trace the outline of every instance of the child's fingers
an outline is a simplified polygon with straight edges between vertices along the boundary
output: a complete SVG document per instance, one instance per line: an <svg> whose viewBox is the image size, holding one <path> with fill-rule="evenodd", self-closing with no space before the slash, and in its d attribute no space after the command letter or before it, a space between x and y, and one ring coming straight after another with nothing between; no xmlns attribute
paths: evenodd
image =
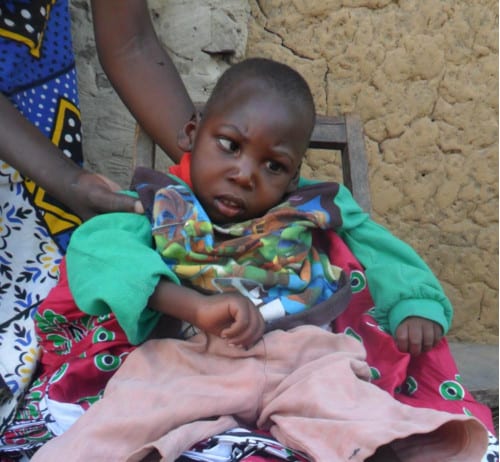
<svg viewBox="0 0 500 462"><path fill-rule="evenodd" d="M409 341L408 328L406 323L404 323L399 326L398 327L396 331L396 341L399 351L404 352L408 352L409 348Z"/></svg>
<svg viewBox="0 0 500 462"><path fill-rule="evenodd" d="M422 331L422 351L426 352L431 350L436 344L438 340L435 327L439 327L440 326L430 324L432 325L424 325Z"/></svg>
<svg viewBox="0 0 500 462"><path fill-rule="evenodd" d="M255 334L255 330L257 326L252 323L248 323L244 324L240 323L235 323L228 328L223 330L222 335L226 340L230 344L236 346L248 346L252 339Z"/></svg>
<svg viewBox="0 0 500 462"><path fill-rule="evenodd" d="M409 317L402 322L396 330L395 336L398 349L402 352L407 352L414 356L424 352L430 351L441 340L443 333L441 326L434 322L427 319L416 317Z"/></svg>
<svg viewBox="0 0 500 462"><path fill-rule="evenodd" d="M222 337L226 338L229 344L246 347L253 345L263 334L265 325L261 316L251 312L246 315L242 315L239 317L235 318L235 322L229 327L222 331ZM252 307L252 311L256 309Z"/></svg>
<svg viewBox="0 0 500 462"><path fill-rule="evenodd" d="M433 326L434 327L435 339L434 346L438 344L441 340L443 336L443 330L441 326L436 323L434 323Z"/></svg>
<svg viewBox="0 0 500 462"><path fill-rule="evenodd" d="M421 325L417 324L409 324L409 353L414 356L420 354L422 350L423 336L423 330Z"/></svg>
<svg viewBox="0 0 500 462"><path fill-rule="evenodd" d="M221 336L227 339L232 339L244 332L247 327L251 322L248 313L240 308L232 306L230 310L232 318L232 321L229 326L223 329L221 333Z"/></svg>
<svg viewBox="0 0 500 462"><path fill-rule="evenodd" d="M435 345L436 344L434 336L433 335L426 339L425 335L423 339L421 351L423 352L427 352L431 350Z"/></svg>

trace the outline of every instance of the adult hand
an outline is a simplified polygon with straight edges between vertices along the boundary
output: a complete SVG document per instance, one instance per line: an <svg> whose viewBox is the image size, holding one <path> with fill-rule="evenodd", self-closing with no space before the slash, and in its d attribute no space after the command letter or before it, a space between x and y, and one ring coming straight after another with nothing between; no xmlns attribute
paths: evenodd
<svg viewBox="0 0 500 462"><path fill-rule="evenodd" d="M122 188L116 183L102 175L90 172L82 169L74 182L70 185L71 189L70 193L71 197L68 204L75 213L84 220L88 219L97 214L108 212L128 212L143 213L144 211L141 202L137 199L117 192Z"/></svg>
<svg viewBox="0 0 500 462"><path fill-rule="evenodd" d="M31 179L84 220L100 213L121 211L128 212L142 212L142 207L138 200L116 192L121 189L119 185L101 175L89 172L70 160L15 108L5 96L0 93L0 158L16 169L24 176Z"/></svg>
<svg viewBox="0 0 500 462"><path fill-rule="evenodd" d="M260 312L249 299L238 293L225 293L206 296L203 307L199 310L195 325L203 331L217 335L224 339L231 345L242 347L249 347L256 343L264 335L265 323Z"/></svg>
<svg viewBox="0 0 500 462"><path fill-rule="evenodd" d="M395 334L395 338L398 348L402 352L408 352L414 356L418 355L422 352L427 352L437 345L443 335L442 327L438 324L430 320L419 317L413 316L405 319L397 328Z"/></svg>

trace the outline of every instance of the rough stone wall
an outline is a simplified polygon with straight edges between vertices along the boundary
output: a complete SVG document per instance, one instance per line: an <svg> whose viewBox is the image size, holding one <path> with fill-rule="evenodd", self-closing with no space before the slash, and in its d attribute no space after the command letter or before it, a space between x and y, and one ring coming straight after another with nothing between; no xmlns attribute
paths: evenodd
<svg viewBox="0 0 500 462"><path fill-rule="evenodd" d="M218 40L228 40L235 51L234 59L257 55L275 58L297 68L311 84L319 112L332 115L353 110L363 119L369 164L374 219L414 247L434 271L455 306L454 326L450 335L455 340L498 343L498 3L493 1L427 0L414 1L366 0L203 0L193 9L191 1L149 1L157 30L177 64L194 99L203 99L228 61L200 51L209 46L222 48ZM133 122L114 94L96 61L87 3L82 0L73 2L75 37L82 91L82 113L89 166L127 185L133 141ZM311 152L304 169L304 175L320 178L340 179L337 166L326 152Z"/></svg>

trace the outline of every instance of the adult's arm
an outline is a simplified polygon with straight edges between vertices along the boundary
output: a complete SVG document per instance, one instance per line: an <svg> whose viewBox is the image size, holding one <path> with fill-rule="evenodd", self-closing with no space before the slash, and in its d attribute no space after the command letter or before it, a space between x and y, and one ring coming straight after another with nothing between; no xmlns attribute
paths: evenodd
<svg viewBox="0 0 500 462"><path fill-rule="evenodd" d="M183 151L177 146L177 135L194 113L194 106L175 66L159 41L151 21L147 0L91 0L96 43L99 59L104 70L121 99L142 127L173 160L178 163Z"/></svg>
<svg viewBox="0 0 500 462"><path fill-rule="evenodd" d="M142 207L135 199L116 192L121 187L103 176L83 169L65 156L61 151L20 113L4 95L0 93L0 158L19 171L23 176L28 177L83 219L86 219L103 212L124 211L140 211Z"/></svg>

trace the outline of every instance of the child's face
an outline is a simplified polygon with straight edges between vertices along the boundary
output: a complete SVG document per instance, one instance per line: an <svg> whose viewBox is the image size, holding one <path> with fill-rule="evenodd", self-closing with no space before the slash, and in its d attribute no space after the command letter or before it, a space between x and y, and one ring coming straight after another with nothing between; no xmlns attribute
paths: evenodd
<svg viewBox="0 0 500 462"><path fill-rule="evenodd" d="M279 203L285 194L293 189L294 181L298 174L301 162L309 141L308 126L304 116L293 110L293 106L274 91L257 92L260 82L245 82L232 90L224 102L219 104L193 128L193 141L191 171L191 179L195 193L214 223L222 224L242 221L262 215L268 210Z"/></svg>

